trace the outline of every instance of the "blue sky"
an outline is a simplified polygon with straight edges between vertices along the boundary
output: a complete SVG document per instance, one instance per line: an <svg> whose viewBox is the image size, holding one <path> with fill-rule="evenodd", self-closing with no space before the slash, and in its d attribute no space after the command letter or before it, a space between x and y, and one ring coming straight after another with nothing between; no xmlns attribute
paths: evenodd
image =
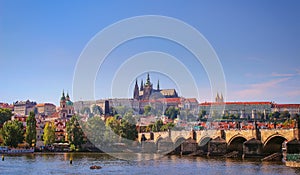
<svg viewBox="0 0 300 175"><path fill-rule="evenodd" d="M4 1L0 0L0 59L1 67L0 72L2 79L0 87L0 101L11 103L17 100L34 100L38 102L50 102L58 104L62 89L72 94L72 85L74 72L78 58L88 42L99 32L108 26L120 20L131 17L145 15L161 15L179 19L196 28L210 43L215 50L223 66L227 84L227 101L274 101L280 103L300 103L300 1L295 1L188 1L111 1L107 2L97 1L47 1ZM110 86L119 67L130 57L139 53L153 50L172 54L188 68L193 75L199 90L199 96L187 93L178 95L190 97L197 97L200 102L211 101L210 86L207 75L202 66L193 59L193 55L176 43L157 38L145 38L129 41L119 46L108 56L98 73L95 85L96 98L106 98L111 97ZM158 79L162 88L175 88L180 91L172 79L160 73L149 72L155 86ZM146 73L150 70L144 70L138 77L139 81L146 78ZM123 86L131 91L132 85ZM166 69L170 69L170 65L165 65Z"/></svg>

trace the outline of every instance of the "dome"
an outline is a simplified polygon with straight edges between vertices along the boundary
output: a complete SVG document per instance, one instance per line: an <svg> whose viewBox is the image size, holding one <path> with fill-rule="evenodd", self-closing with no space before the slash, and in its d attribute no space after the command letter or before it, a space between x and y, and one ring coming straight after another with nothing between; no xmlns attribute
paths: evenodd
<svg viewBox="0 0 300 175"><path fill-rule="evenodd" d="M73 106L73 102L71 101L67 101L66 104L68 106Z"/></svg>

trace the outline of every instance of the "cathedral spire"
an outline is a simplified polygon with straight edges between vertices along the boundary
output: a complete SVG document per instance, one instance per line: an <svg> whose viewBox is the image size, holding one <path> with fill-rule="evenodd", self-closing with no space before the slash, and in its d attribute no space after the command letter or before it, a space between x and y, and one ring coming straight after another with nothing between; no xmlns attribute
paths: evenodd
<svg viewBox="0 0 300 175"><path fill-rule="evenodd" d="M141 80L140 91L143 91L144 83L143 85L143 80Z"/></svg>
<svg viewBox="0 0 300 175"><path fill-rule="evenodd" d="M151 84L150 81L150 77L148 72L147 77L146 85L150 85Z"/></svg>
<svg viewBox="0 0 300 175"><path fill-rule="evenodd" d="M157 85L157 90L160 90L159 79Z"/></svg>
<svg viewBox="0 0 300 175"><path fill-rule="evenodd" d="M137 81L137 80L136 78L136 83L135 84L133 98L135 99L139 99L139 89Z"/></svg>
<svg viewBox="0 0 300 175"><path fill-rule="evenodd" d="M69 102L70 98L68 93L67 91L66 100L68 100Z"/></svg>
<svg viewBox="0 0 300 175"><path fill-rule="evenodd" d="M63 89L61 100L66 100L64 91Z"/></svg>

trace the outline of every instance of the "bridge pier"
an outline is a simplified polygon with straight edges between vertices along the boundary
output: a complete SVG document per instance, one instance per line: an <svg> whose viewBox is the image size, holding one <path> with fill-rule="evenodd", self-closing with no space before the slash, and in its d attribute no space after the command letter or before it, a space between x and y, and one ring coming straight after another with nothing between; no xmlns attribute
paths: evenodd
<svg viewBox="0 0 300 175"><path fill-rule="evenodd" d="M252 139L251 139L243 143L243 158L252 157L261 157L262 155L263 145L261 141L254 138Z"/></svg>

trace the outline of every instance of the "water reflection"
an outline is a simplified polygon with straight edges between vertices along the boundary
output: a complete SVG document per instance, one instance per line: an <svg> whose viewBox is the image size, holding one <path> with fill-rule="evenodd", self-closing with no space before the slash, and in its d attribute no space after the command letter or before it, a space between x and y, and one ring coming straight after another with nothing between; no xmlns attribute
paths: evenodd
<svg viewBox="0 0 300 175"><path fill-rule="evenodd" d="M260 160L250 159L245 160L239 159L211 158L180 156L165 156L158 159L145 160L145 154L135 155L138 158L137 161L131 161L119 159L106 154L92 153L71 153L51 154L37 153L37 154L17 156L6 156L4 161L0 162L0 174L41 174L41 172L44 174L137 174L139 175L143 173L148 174L157 174L161 175L176 174L238 174L248 175L249 174L257 174L255 175L267 174L271 175L276 174L292 175L300 173L300 169L287 167L280 162L261 162ZM92 165L99 165L103 167L101 170L91 170L88 168ZM147 158L153 158L154 154L149 154ZM73 160L73 164L68 163L71 157ZM120 156L129 156L127 155L117 155Z"/></svg>

